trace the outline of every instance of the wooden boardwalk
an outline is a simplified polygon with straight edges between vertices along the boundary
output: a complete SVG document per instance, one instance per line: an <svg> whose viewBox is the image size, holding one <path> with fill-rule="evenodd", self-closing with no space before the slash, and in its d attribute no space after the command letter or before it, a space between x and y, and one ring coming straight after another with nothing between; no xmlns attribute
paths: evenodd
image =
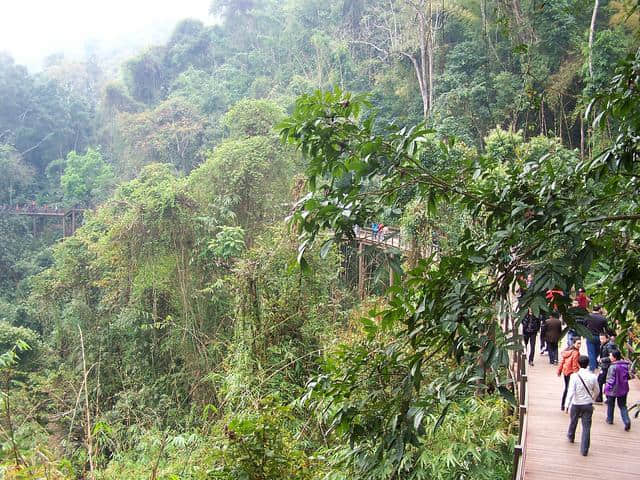
<svg viewBox="0 0 640 480"><path fill-rule="evenodd" d="M581 432L580 421L576 433L576 443L570 444L566 437L569 417L559 409L564 384L562 378L556 375L557 366L549 364L548 357L537 354L533 367L528 367L528 393L529 397L528 420L525 454L525 480L599 480L610 478L617 480L640 480L640 421L633 418L634 411L631 415L632 426L630 432L625 432L617 406L614 416L614 425L605 424L606 404L596 404L593 419L591 434L591 444L588 456L584 458L580 453L579 444ZM628 407L640 400L640 381L632 381L627 403Z"/></svg>

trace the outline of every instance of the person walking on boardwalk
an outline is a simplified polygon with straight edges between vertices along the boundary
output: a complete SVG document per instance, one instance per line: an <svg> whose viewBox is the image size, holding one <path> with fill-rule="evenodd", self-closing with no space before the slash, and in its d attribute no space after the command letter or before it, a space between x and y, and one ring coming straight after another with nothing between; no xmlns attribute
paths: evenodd
<svg viewBox="0 0 640 480"><path fill-rule="evenodd" d="M600 353L600 361L599 363L600 371L598 375L599 392L595 402L598 403L602 403L603 399L604 387L606 381L608 370L611 364L610 355L614 350L618 350L618 348L614 341L614 337L604 333L600 335L601 346Z"/></svg>
<svg viewBox="0 0 640 480"><path fill-rule="evenodd" d="M373 222L371 227L372 231L372 239L373 241L377 241L378 233L379 229L379 225L377 222Z"/></svg>
<svg viewBox="0 0 640 480"><path fill-rule="evenodd" d="M529 308L527 313L523 319L522 323L525 352L526 353L527 346L529 346L529 356L528 360L529 366L533 366L533 360L535 353L535 349L537 334L540 328L540 320L537 316L533 315L532 310Z"/></svg>
<svg viewBox="0 0 640 480"><path fill-rule="evenodd" d="M541 356L547 353L546 332L546 320L545 316L542 311L540 313L541 324L540 331L540 354Z"/></svg>
<svg viewBox="0 0 640 480"><path fill-rule="evenodd" d="M621 417L625 427L625 431L629 431L631 426L630 418L628 412L626 403L629 390L629 369L630 365L627 360L622 359L622 355L619 350L615 350L610 354L611 364L607 373L607 377L604 392L607 397L607 415L606 422L613 425L613 419L615 403L617 403L620 411Z"/></svg>
<svg viewBox="0 0 640 480"><path fill-rule="evenodd" d="M567 333L567 347L573 346L572 345L576 338L579 338L580 336L576 330L570 326L569 327ZM578 304L576 300L573 300L572 304L572 308L577 308ZM584 323L582 318L578 318L576 323Z"/></svg>
<svg viewBox="0 0 640 480"><path fill-rule="evenodd" d="M562 326L557 313L553 312L545 321L543 326L545 338L547 345L547 349L550 364L558 364L558 343L560 339L562 330Z"/></svg>
<svg viewBox="0 0 640 480"><path fill-rule="evenodd" d="M557 371L558 376L564 375L564 389L561 404L561 410L565 411L566 399L571 375L577 372L580 368L578 361L580 355L581 339L577 338L572 345L563 351L561 357L562 357Z"/></svg>
<svg viewBox="0 0 640 480"><path fill-rule="evenodd" d="M586 294L586 290L582 287L578 289L578 292L575 299L577 303L577 307L582 309L588 311L589 305L591 301L591 300Z"/></svg>
<svg viewBox="0 0 640 480"><path fill-rule="evenodd" d="M596 376L588 370L589 360L587 356L582 355L578 357L579 370L571 375L567 392L567 412L570 416L570 421L567 435L569 442L574 443L578 419L581 419L582 429L580 448L582 456L587 456L590 444L590 432L594 408L593 407L593 401L597 394L598 390L598 386Z"/></svg>
<svg viewBox="0 0 640 480"><path fill-rule="evenodd" d="M587 337L587 348L589 359L589 368L593 373L597 366L597 360L601 344L599 336L603 333L607 333L609 330L607 319L602 314L601 306L598 305L594 307L594 311L587 316L586 321L586 325L592 336Z"/></svg>

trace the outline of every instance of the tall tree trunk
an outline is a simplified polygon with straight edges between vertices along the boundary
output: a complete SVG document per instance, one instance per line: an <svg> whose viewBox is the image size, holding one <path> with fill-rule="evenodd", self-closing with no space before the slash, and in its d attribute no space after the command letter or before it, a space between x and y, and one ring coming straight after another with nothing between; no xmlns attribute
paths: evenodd
<svg viewBox="0 0 640 480"><path fill-rule="evenodd" d="M435 36L433 12L433 0L428 0L428 33L427 48L428 82L429 106L429 113L433 103L433 71L434 49Z"/></svg>
<svg viewBox="0 0 640 480"><path fill-rule="evenodd" d="M592 60L593 44L595 28L599 5L599 0L594 0L594 4L591 21L589 33L589 45L588 43L589 51L589 60L588 58L589 66L589 73L592 80L593 78L593 64Z"/></svg>
<svg viewBox="0 0 640 480"><path fill-rule="evenodd" d="M580 154L581 158L584 158L585 146L585 142L584 121L584 115L580 114Z"/></svg>
<svg viewBox="0 0 640 480"><path fill-rule="evenodd" d="M429 58L429 37L427 21L423 12L418 12L420 50L420 61L415 63L414 64L418 77L423 105L423 117L425 121L428 118L431 106L430 97L430 80L428 72Z"/></svg>
<svg viewBox="0 0 640 480"><path fill-rule="evenodd" d="M93 443L92 436L91 417L89 405L88 390L88 372L86 362L84 343L83 334L79 324L78 326L80 335L82 359L83 373L84 398L85 404L85 415L86 427L85 431L90 471L89 479L94 479Z"/></svg>

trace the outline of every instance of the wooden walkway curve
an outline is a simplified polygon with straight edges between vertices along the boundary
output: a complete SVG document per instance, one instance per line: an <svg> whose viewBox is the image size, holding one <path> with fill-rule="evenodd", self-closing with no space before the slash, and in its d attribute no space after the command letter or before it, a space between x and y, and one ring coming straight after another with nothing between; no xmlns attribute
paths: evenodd
<svg viewBox="0 0 640 480"><path fill-rule="evenodd" d="M566 437L569 417L559 409L564 382L556 373L557 367L549 364L548 357L537 354L533 367L527 367L528 411L528 420L525 447L524 479L529 480L599 480L610 478L617 480L640 480L640 421L633 418L634 411L631 415L632 424L630 432L625 432L617 407L614 416L614 425L605 424L606 404L595 404L591 434L591 444L588 456L584 457L580 454L579 443L581 428L579 421L576 435L576 443L570 444ZM640 381L632 380L627 403L629 407L640 400Z"/></svg>

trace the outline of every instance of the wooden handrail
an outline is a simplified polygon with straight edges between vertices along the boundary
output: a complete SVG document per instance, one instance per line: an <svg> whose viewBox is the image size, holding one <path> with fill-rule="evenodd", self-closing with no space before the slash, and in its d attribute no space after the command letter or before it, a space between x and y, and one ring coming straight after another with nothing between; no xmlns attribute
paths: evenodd
<svg viewBox="0 0 640 480"><path fill-rule="evenodd" d="M523 480L525 476L526 442L528 426L529 404L527 365L526 351L521 348L516 350L512 350L509 356L510 360L509 372L511 373L514 389L515 400L517 405L516 412L518 420L518 428L516 444L514 450L511 480ZM514 308L517 302L516 297L511 297L509 302L502 306L507 308L502 310L504 317L500 325L503 331L507 336L511 335L514 339L520 336L519 327L514 316Z"/></svg>
<svg viewBox="0 0 640 480"><path fill-rule="evenodd" d="M528 413L529 395L527 381L527 364L524 352L520 350L513 353L516 365L514 381L518 384L518 407L517 411L519 423L518 440L514 448L514 456L512 480L523 480L525 475L526 441L528 426Z"/></svg>
<svg viewBox="0 0 640 480"><path fill-rule="evenodd" d="M79 213L85 212L83 208L66 208L65 209L54 207L44 207L27 205L23 206L17 205L0 205L0 214L35 216L51 216L62 217L70 214L74 212Z"/></svg>
<svg viewBox="0 0 640 480"><path fill-rule="evenodd" d="M62 224L62 231L63 237L73 235L82 219L85 209L75 207L63 209L55 207L44 206L44 207L33 204L19 205L6 205L0 204L0 215L18 215L31 217L33 220L33 235L37 235L37 226L36 219L39 217L56 217L60 219Z"/></svg>
<svg viewBox="0 0 640 480"><path fill-rule="evenodd" d="M410 249L407 243L402 236L400 229L393 227L388 227L387 225L386 230L382 235L379 231L375 236L372 229L367 227L359 227L355 232L355 239L361 242L373 245L396 248L407 252Z"/></svg>

